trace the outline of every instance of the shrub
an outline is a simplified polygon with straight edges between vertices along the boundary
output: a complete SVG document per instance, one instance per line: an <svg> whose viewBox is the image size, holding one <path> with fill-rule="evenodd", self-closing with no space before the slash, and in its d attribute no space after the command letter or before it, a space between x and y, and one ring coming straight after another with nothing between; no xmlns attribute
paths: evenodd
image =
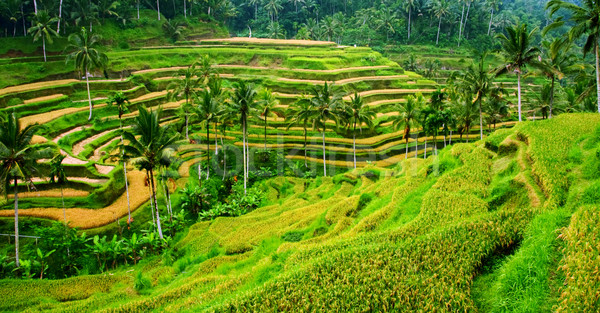
<svg viewBox="0 0 600 313"><path fill-rule="evenodd" d="M144 275L143 275L142 271L139 271L136 275L134 281L134 289L139 293L143 293L147 291L152 288L152 284L149 278Z"/></svg>
<svg viewBox="0 0 600 313"><path fill-rule="evenodd" d="M304 232L300 231L290 231L286 233L282 236L282 238L283 240L289 242L296 242L301 241L304 235Z"/></svg>

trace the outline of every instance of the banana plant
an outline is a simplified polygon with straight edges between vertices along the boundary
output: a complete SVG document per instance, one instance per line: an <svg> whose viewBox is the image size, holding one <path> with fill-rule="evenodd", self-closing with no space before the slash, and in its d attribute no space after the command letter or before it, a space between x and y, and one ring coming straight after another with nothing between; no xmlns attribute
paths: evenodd
<svg viewBox="0 0 600 313"><path fill-rule="evenodd" d="M45 261L57 250L55 249L54 249L46 253L43 253L38 247L36 252L39 264L40 264L40 279L43 279L43 275L48 268L49 267L47 263Z"/></svg>
<svg viewBox="0 0 600 313"><path fill-rule="evenodd" d="M90 247L97 258L99 266L102 272L105 268L106 267L107 255L109 252L109 244L108 246L106 235L101 238L97 235L95 237L94 235L92 242L94 243Z"/></svg>

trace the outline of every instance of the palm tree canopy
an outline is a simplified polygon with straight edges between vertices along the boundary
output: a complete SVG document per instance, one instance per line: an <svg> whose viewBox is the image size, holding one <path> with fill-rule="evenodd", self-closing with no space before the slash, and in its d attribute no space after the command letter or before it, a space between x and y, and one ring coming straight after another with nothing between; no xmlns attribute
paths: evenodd
<svg viewBox="0 0 600 313"><path fill-rule="evenodd" d="M205 122L208 128L208 124L216 119L219 112L220 111L219 104L209 91L205 91L201 93L200 98L198 105L195 109L195 114L199 117L201 121Z"/></svg>
<svg viewBox="0 0 600 313"><path fill-rule="evenodd" d="M418 117L420 113L419 111L420 107L425 101L419 93L416 97L412 95L408 96L407 101L396 106L396 110L400 113L393 118L393 125L394 129L398 129L401 127L405 127L405 132L402 139L407 139L410 134L411 128L416 125Z"/></svg>
<svg viewBox="0 0 600 313"><path fill-rule="evenodd" d="M121 145L125 155L131 158L132 164L136 165L139 169L151 170L160 164L160 160L166 156L171 155L173 150L171 147L178 138L177 134L171 135L168 126L160 126L159 121L160 111L150 111L144 107L140 107L138 116L134 119L133 132L127 131L123 132L123 138L130 142L125 145Z"/></svg>
<svg viewBox="0 0 600 313"><path fill-rule="evenodd" d="M299 124L305 125L311 122L313 117L314 113L311 101L307 96L302 96L290 106L286 112L286 119L289 123L287 127L288 129L294 125Z"/></svg>
<svg viewBox="0 0 600 313"><path fill-rule="evenodd" d="M124 113L128 110L128 106L130 103L128 99L124 94L124 93L120 91L109 97L107 105L116 107L119 113L119 118L122 118L123 113Z"/></svg>
<svg viewBox="0 0 600 313"><path fill-rule="evenodd" d="M467 69L467 71L463 73L462 78L462 88L466 90L475 95L475 99L473 101L475 102L482 99L489 92L492 82L492 78L488 71L485 64L485 60L487 56L487 53L483 53L479 58L479 62L475 65L473 65Z"/></svg>
<svg viewBox="0 0 600 313"><path fill-rule="evenodd" d="M331 120L336 121L336 125L342 124L339 119L343 117L337 113L343 103L341 95L334 84L329 85L327 82L322 86L316 86L311 89L312 94L311 103L312 103L314 112L313 117L313 128L319 130L324 130L326 121Z"/></svg>
<svg viewBox="0 0 600 313"><path fill-rule="evenodd" d="M236 84L230 109L240 115L241 122L245 122L245 119L252 114L256 110L257 102L257 92L255 86L252 84L248 84L242 81Z"/></svg>
<svg viewBox="0 0 600 313"><path fill-rule="evenodd" d="M51 149L43 149L38 146L31 144L31 140L39 128L37 124L25 126L22 130L19 121L13 112L0 127L0 177L4 183L5 191L6 191L11 179L18 178L25 180L30 180L31 176L36 173L37 161L43 158L49 158L51 155Z"/></svg>
<svg viewBox="0 0 600 313"><path fill-rule="evenodd" d="M600 39L600 2L593 0L585 0L581 1L581 6L576 4L560 0L551 0L546 4L546 8L549 10L550 16L554 15L558 10L563 9L571 12L571 21L576 24L569 30L569 37L571 41L580 37L583 35L587 35L587 39L583 49L585 54L586 54L593 50L596 42ZM564 22L560 19L555 26L562 25Z"/></svg>
<svg viewBox="0 0 600 313"><path fill-rule="evenodd" d="M276 97L272 92L272 91L268 89L263 89L259 94L259 104L261 108L259 112L260 117L265 118L274 115L278 116L282 116L282 112L277 106L279 105L279 101Z"/></svg>
<svg viewBox="0 0 600 313"><path fill-rule="evenodd" d="M506 27L506 34L498 34L497 37L500 41L502 46L501 52L504 58L504 65L496 70L496 75L503 74L509 72L514 72L523 73L524 69L528 64L536 62L540 52L539 48L532 45L533 38L538 29L539 28L535 28L528 33L528 25L519 23L512 27Z"/></svg>
<svg viewBox="0 0 600 313"><path fill-rule="evenodd" d="M66 182L67 182L67 178L64 167L62 163L66 156L59 153L59 154L54 157L51 161L51 166L49 175L50 177L50 181L53 183L62 184Z"/></svg>
<svg viewBox="0 0 600 313"><path fill-rule="evenodd" d="M71 34L68 38L70 44L67 48L67 50L75 50L67 56L66 61L75 60L76 67L82 71L89 70L93 68L104 68L108 61L106 54L98 51L95 47L99 42L100 38L95 34L88 33L86 29L82 28L80 32ZM106 71L104 76L107 76Z"/></svg>
<svg viewBox="0 0 600 313"><path fill-rule="evenodd" d="M38 41L42 36L48 43L52 44L53 42L52 37L59 37L58 33L53 29L51 28L51 24L57 23L58 19L49 15L47 11L43 10L39 10L35 16L35 22L32 27L30 27L27 31L34 34L34 41Z"/></svg>
<svg viewBox="0 0 600 313"><path fill-rule="evenodd" d="M352 129L356 124L359 128L362 132L362 125L365 124L369 129L373 129L373 119L375 118L376 114L369 106L365 104L362 97L355 92L354 96L351 97L351 101L349 105L345 106L346 113L347 126Z"/></svg>

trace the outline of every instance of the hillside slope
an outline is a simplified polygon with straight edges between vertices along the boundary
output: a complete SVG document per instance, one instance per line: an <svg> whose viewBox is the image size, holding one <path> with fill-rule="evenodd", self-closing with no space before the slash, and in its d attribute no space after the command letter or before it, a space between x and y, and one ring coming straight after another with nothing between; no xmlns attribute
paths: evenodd
<svg viewBox="0 0 600 313"><path fill-rule="evenodd" d="M549 121L519 124L515 128L497 131L485 140L469 144L456 144L425 160L408 159L391 170L371 167L330 178L304 179L280 177L266 181L261 186L268 198L266 205L244 216L220 218L194 225L186 236L161 258L150 258L135 266L100 275L79 277L57 281L33 281L11 280L0 282L0 310L5 311L115 312L250 311L383 311L397 309L408 311L480 311L491 312L519 309L528 311L593 312L599 309L598 291L599 241L598 216L600 117L596 114L560 115ZM153 283L150 289L139 293L133 288L139 271Z"/></svg>

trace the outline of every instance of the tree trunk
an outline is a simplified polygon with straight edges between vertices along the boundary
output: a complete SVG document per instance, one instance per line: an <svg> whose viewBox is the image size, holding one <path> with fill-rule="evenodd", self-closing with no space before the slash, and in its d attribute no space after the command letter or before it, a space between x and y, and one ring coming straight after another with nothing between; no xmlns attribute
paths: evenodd
<svg viewBox="0 0 600 313"><path fill-rule="evenodd" d="M149 174L152 193L153 199L154 199L156 215L156 222L159 235L160 238L163 239L163 235L161 225L159 211L157 199L155 186L153 177L153 171L151 168Z"/></svg>
<svg viewBox="0 0 600 313"><path fill-rule="evenodd" d="M157 9L158 19L160 22L160 7L159 0L157 0ZM162 236L161 237L162 239Z"/></svg>
<svg viewBox="0 0 600 313"><path fill-rule="evenodd" d="M406 140L405 155L405 159L409 158L408 157L408 135L406 136Z"/></svg>
<svg viewBox="0 0 600 313"><path fill-rule="evenodd" d="M21 6L22 19L23 31L24 36L28 35L27 34L27 31L25 21L25 16L23 8L23 3Z"/></svg>
<svg viewBox="0 0 600 313"><path fill-rule="evenodd" d="M521 74L520 72L521 71L517 72L518 82L518 108L519 122L523 121L522 120L521 113L522 100L521 99ZM600 98L599 99L599 113L600 111ZM600 91L600 86L599 89ZM598 96L600 97L600 95Z"/></svg>
<svg viewBox="0 0 600 313"><path fill-rule="evenodd" d="M154 213L154 204L152 195L152 191L150 183L149 173L150 172L146 171L146 177L148 182L148 186L150 198L151 210L151 214L153 222L153 226L156 227L156 223Z"/></svg>
<svg viewBox="0 0 600 313"><path fill-rule="evenodd" d="M127 204L128 214L128 218L127 223L128 225L131 223L131 219L130 200L128 186L128 181L126 163L124 159L123 161L124 177L126 190ZM120 124L121 136L121 144L124 145L124 141L122 133L123 130L121 116L123 114L120 114L119 118ZM123 152L122 157L124 154Z"/></svg>
<svg viewBox="0 0 600 313"><path fill-rule="evenodd" d="M183 0L184 8L184 16L187 20L187 12L186 1L188 0Z"/></svg>
<svg viewBox="0 0 600 313"><path fill-rule="evenodd" d="M449 143L449 145L451 145L452 139L452 132L454 131L450 130Z"/></svg>
<svg viewBox="0 0 600 313"><path fill-rule="evenodd" d="M60 0L59 3L59 16L57 24L57 34L60 34L60 24L62 17L62 6L63 0Z"/></svg>
<svg viewBox="0 0 600 313"><path fill-rule="evenodd" d="M226 148L223 142L223 139L224 133L221 138L221 142L223 153L223 160L224 164L223 171L223 180L222 178L223 182L226 176L227 167L226 163L226 159L227 153Z"/></svg>
<svg viewBox="0 0 600 313"><path fill-rule="evenodd" d="M470 10L471 3L470 1L467 5L467 11L465 17L463 29L463 33L466 39L468 39L467 30L466 30L468 18Z"/></svg>
<svg viewBox="0 0 600 313"><path fill-rule="evenodd" d="M93 108L91 98L89 83L88 66L87 68L87 64L85 68L86 83L88 96L90 113L88 119L88 121L91 120L92 116L92 110Z"/></svg>
<svg viewBox="0 0 600 313"><path fill-rule="evenodd" d="M436 41L436 47L438 44L439 40L439 36L441 28L441 22L442 20L441 15L439 19L438 29Z"/></svg>
<svg viewBox="0 0 600 313"><path fill-rule="evenodd" d="M459 26L459 32L458 43L458 47L460 47L460 43L462 34L462 27L464 19L464 4L463 2L461 17L460 25Z"/></svg>
<svg viewBox="0 0 600 313"><path fill-rule="evenodd" d="M418 156L418 138L419 134L417 131L415 141L416 144L415 149L415 158L419 157Z"/></svg>
<svg viewBox="0 0 600 313"><path fill-rule="evenodd" d="M307 123L305 119L304 124L304 163L306 169L307 167Z"/></svg>
<svg viewBox="0 0 600 313"><path fill-rule="evenodd" d="M555 77L556 76L552 75L551 84L550 98L549 109L549 117L551 120L552 116L553 107L554 97L554 93Z"/></svg>
<svg viewBox="0 0 600 313"><path fill-rule="evenodd" d="M63 211L64 218L65 224L65 225L67 224L66 211L64 200L64 197L63 188L64 187L60 186L61 196Z"/></svg>
<svg viewBox="0 0 600 313"><path fill-rule="evenodd" d="M244 195L246 195L247 183L247 171L246 146L245 148L246 142L246 122L244 114L242 117L242 122L243 142L243 164L244 178L243 176L244 182Z"/></svg>
<svg viewBox="0 0 600 313"><path fill-rule="evenodd" d="M267 140L266 142L267 132L267 117L265 114L264 119L265 124L264 127L264 149L266 153L267 148L266 144Z"/></svg>
<svg viewBox="0 0 600 313"><path fill-rule="evenodd" d="M597 99L598 107L598 111L600 114L600 59L599 50L600 48L598 43L597 40L595 44L596 64L596 70L597 90L597 95L598 101Z"/></svg>
<svg viewBox="0 0 600 313"><path fill-rule="evenodd" d="M353 137L353 153L354 169L356 169L357 168L356 163L356 146L355 142L356 142L355 134L356 126L356 122L354 122Z"/></svg>
<svg viewBox="0 0 600 313"><path fill-rule="evenodd" d="M494 10L492 7L491 12L490 20L488 30L488 36L489 36L491 32L491 28L493 19Z"/></svg>
<svg viewBox="0 0 600 313"><path fill-rule="evenodd" d="M45 37L42 33L43 50L44 60L44 62L47 62L46 52L45 45Z"/></svg>
<svg viewBox="0 0 600 313"><path fill-rule="evenodd" d="M411 10L409 7L408 24L408 40L410 40L411 32Z"/></svg>
<svg viewBox="0 0 600 313"><path fill-rule="evenodd" d="M187 112L184 112L185 116L184 118L185 120L185 126L186 140L189 140L189 135L188 124L188 120L189 120Z"/></svg>
<svg viewBox="0 0 600 313"><path fill-rule="evenodd" d="M479 104L479 108L480 126L480 138L482 141L483 137L483 133L482 116L482 97L481 94L478 100Z"/></svg>
<svg viewBox="0 0 600 313"><path fill-rule="evenodd" d="M207 172L206 177L207 181L209 179L210 169L210 146L209 128L210 122L208 119L206 124L207 142L207 148L206 152L207 158Z"/></svg>
<svg viewBox="0 0 600 313"><path fill-rule="evenodd" d="M37 9L37 1L35 0L33 0L34 8L34 14L38 15L37 14L38 10Z"/></svg>
<svg viewBox="0 0 600 313"><path fill-rule="evenodd" d="M19 250L19 234L18 213L18 189L17 178L15 175L14 180L14 198L15 220L15 255L16 261L15 259L15 264L17 268L20 267Z"/></svg>
<svg viewBox="0 0 600 313"><path fill-rule="evenodd" d="M327 176L326 169L326 157L325 152L326 154L325 147L325 127L323 127L322 137L323 143L322 149L323 155L324 170L324 174L325 178Z"/></svg>
<svg viewBox="0 0 600 313"><path fill-rule="evenodd" d="M427 132L425 135L425 142L424 155L424 159L426 159L427 155Z"/></svg>

